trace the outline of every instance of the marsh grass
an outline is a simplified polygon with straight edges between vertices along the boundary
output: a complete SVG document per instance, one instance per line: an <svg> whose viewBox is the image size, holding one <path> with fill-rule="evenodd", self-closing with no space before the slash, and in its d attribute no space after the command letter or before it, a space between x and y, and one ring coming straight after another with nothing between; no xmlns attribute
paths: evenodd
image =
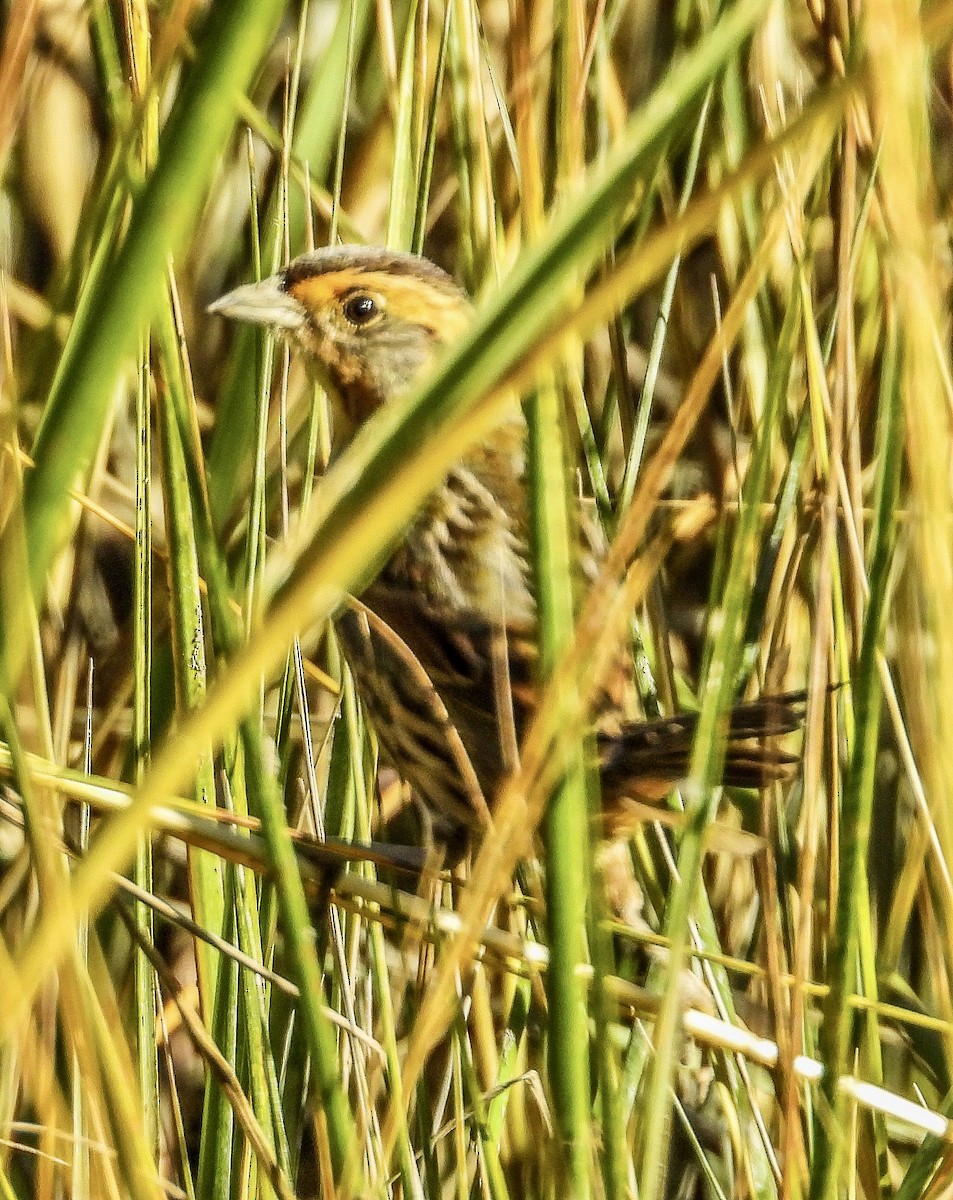
<svg viewBox="0 0 953 1200"><path fill-rule="evenodd" d="M3 811L0 1196L312 1196L939 1196L948 1191L953 997L953 750L943 714L953 710L948 46L952 10L870 0L856 28L836 5L579 3L303 4L219 0L202 16L127 0L56 24L45 10L12 4L0 64L5 240L0 482L0 769ZM486 837L461 877L423 881L372 861L349 863L329 896L313 837L368 841L407 797L382 766L329 622L344 592L357 592L445 469L489 429L514 388L525 398L542 700ZM473 327L432 374L330 461L330 407L280 345L205 315L210 299L332 235L424 250L463 280L478 304ZM642 711L700 710L690 775L663 813L610 852L600 842L585 715L620 646L631 648ZM808 707L798 777L757 795L721 793L721 717L737 696L805 688ZM599 513L612 549L585 585L574 566L579 497ZM114 630L97 569L118 559L129 599Z"/></svg>

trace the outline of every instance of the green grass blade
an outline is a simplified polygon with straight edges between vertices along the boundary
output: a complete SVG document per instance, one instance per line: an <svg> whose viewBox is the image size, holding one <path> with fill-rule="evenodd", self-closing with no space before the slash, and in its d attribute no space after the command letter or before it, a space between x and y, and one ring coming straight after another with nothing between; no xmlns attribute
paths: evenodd
<svg viewBox="0 0 953 1200"><path fill-rule="evenodd" d="M102 275L95 295L91 297L82 321L74 323L62 370L48 399L33 451L37 464L26 485L25 506L30 552L30 577L34 595L40 595L47 570L69 531L68 489L90 464L103 429L114 382L140 330L158 310L163 298L162 283L169 255L177 250L192 227L212 166L232 126L234 94L244 91L271 35L281 6L260 0L226 0L208 23L194 63L164 131L156 168L135 204L127 236L117 257Z"/></svg>

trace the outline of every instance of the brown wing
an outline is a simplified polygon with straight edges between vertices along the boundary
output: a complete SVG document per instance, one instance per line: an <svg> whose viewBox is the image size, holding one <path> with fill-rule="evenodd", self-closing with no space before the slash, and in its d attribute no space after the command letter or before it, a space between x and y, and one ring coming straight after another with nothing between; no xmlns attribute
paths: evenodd
<svg viewBox="0 0 953 1200"><path fill-rule="evenodd" d="M440 613L410 591L377 583L364 594L363 603L348 610L337 620L342 646L383 749L399 773L409 782L437 822L436 834L448 840L458 839L462 830L483 830L500 782L514 767L519 741L534 704L535 649L532 628L512 626L504 630L472 613ZM596 734L607 828L622 826L625 800L658 802L687 774L697 721L695 713L652 721L624 722L616 732ZM796 758L776 745L777 738L801 727L805 694L794 693L737 705L731 714L723 782L734 786L760 787L791 774Z"/></svg>

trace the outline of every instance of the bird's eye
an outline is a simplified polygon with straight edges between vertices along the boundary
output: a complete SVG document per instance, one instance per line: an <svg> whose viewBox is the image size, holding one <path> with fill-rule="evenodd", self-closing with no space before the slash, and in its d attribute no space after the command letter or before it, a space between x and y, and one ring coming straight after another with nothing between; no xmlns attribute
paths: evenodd
<svg viewBox="0 0 953 1200"><path fill-rule="evenodd" d="M365 326L379 314L380 308L378 301L371 295L367 293L355 293L347 298L342 307L342 311L345 318L349 323L357 327Z"/></svg>

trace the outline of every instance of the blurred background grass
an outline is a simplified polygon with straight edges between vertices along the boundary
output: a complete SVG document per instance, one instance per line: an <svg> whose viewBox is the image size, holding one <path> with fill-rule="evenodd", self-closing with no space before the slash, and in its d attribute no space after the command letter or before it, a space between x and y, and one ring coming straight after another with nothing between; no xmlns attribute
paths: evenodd
<svg viewBox="0 0 953 1200"><path fill-rule="evenodd" d="M950 431L950 3L653 3L649 0L376 3L42 4L10 0L0 61L3 383L0 399L0 773L2 777L0 1176L3 1196L310 1196L947 1195L953 995L953 747L944 727L953 699ZM570 494L594 505L617 549L594 594L556 599L565 615L545 632L555 683L498 818L504 831L524 797L538 817L548 796L547 761L573 762L559 688L586 689L610 612L623 615L645 713L702 708L691 781L662 820L638 826L629 843L586 851L555 809L544 841L516 873L517 837L482 847L467 881L424 887L360 864L339 875L332 899L287 830L368 839L408 801L377 755L326 622L343 590L359 590L408 515L513 385L528 397L537 447L536 526L561 538L560 443L574 464ZM281 346L204 315L215 296L330 238L420 249L455 275L478 301L474 331L419 391L330 467L329 408ZM807 688L801 774L763 795L713 793L717 713L735 695Z"/></svg>

